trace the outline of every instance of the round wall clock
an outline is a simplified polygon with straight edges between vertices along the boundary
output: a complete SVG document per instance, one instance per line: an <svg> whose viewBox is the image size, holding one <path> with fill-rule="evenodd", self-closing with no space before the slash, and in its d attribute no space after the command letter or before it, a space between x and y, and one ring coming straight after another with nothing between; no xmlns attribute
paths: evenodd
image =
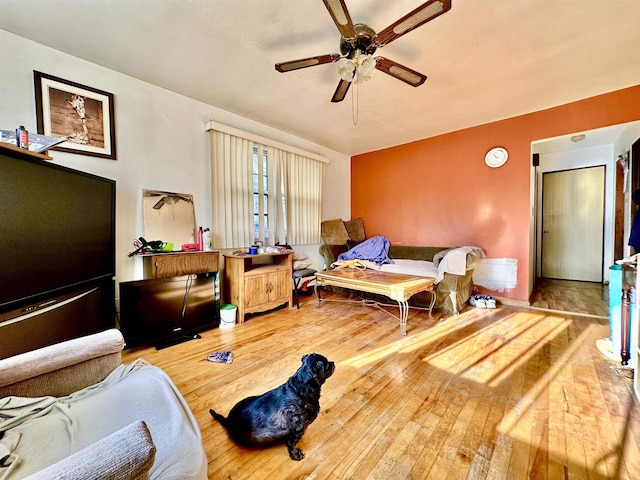
<svg viewBox="0 0 640 480"><path fill-rule="evenodd" d="M496 168L501 166L505 164L508 158L508 153L506 149L501 147L495 147L490 149L485 156L485 162L489 167Z"/></svg>

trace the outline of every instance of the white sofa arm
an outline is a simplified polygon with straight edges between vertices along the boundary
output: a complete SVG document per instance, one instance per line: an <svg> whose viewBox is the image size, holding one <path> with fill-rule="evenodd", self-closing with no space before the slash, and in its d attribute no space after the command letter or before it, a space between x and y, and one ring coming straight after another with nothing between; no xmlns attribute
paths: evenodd
<svg viewBox="0 0 640 480"><path fill-rule="evenodd" d="M99 333L70 340L0 360L0 397L11 396L64 396L102 380L114 369L122 363L121 352L124 346L124 338L118 329L111 329Z"/></svg>
<svg viewBox="0 0 640 480"><path fill-rule="evenodd" d="M123 428L87 447L40 471L27 477L27 480L50 480L54 479L75 480L141 480L149 478L149 471L154 463L156 450L147 426L143 421L137 421Z"/></svg>

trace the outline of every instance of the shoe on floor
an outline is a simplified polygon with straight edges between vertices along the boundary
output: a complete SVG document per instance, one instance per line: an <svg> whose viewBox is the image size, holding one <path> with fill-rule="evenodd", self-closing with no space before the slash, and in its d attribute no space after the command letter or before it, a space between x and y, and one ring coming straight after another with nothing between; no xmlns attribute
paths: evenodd
<svg viewBox="0 0 640 480"><path fill-rule="evenodd" d="M485 295L484 297L486 308L495 309L496 307L496 303L495 298L490 295Z"/></svg>
<svg viewBox="0 0 640 480"><path fill-rule="evenodd" d="M470 304L475 307L478 308L487 308L485 297L481 295L472 295L470 298Z"/></svg>

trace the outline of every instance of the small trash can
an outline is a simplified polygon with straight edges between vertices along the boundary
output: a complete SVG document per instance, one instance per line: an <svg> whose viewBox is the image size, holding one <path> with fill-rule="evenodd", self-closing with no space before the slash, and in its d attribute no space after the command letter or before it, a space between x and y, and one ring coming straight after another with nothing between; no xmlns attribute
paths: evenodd
<svg viewBox="0 0 640 480"><path fill-rule="evenodd" d="M220 323L220 328L228 328L233 327L236 323L237 307L232 304L225 304L220 307L220 314L221 318Z"/></svg>

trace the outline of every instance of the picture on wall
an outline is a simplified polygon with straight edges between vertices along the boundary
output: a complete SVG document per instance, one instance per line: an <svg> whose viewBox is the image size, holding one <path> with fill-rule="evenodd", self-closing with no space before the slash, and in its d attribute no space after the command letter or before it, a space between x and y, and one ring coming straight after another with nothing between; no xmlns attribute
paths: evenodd
<svg viewBox="0 0 640 480"><path fill-rule="evenodd" d="M63 137L67 140L54 148L56 150L111 159L116 159L114 108L114 96L110 93L39 72L34 70L37 129L38 133L56 137Z"/></svg>

